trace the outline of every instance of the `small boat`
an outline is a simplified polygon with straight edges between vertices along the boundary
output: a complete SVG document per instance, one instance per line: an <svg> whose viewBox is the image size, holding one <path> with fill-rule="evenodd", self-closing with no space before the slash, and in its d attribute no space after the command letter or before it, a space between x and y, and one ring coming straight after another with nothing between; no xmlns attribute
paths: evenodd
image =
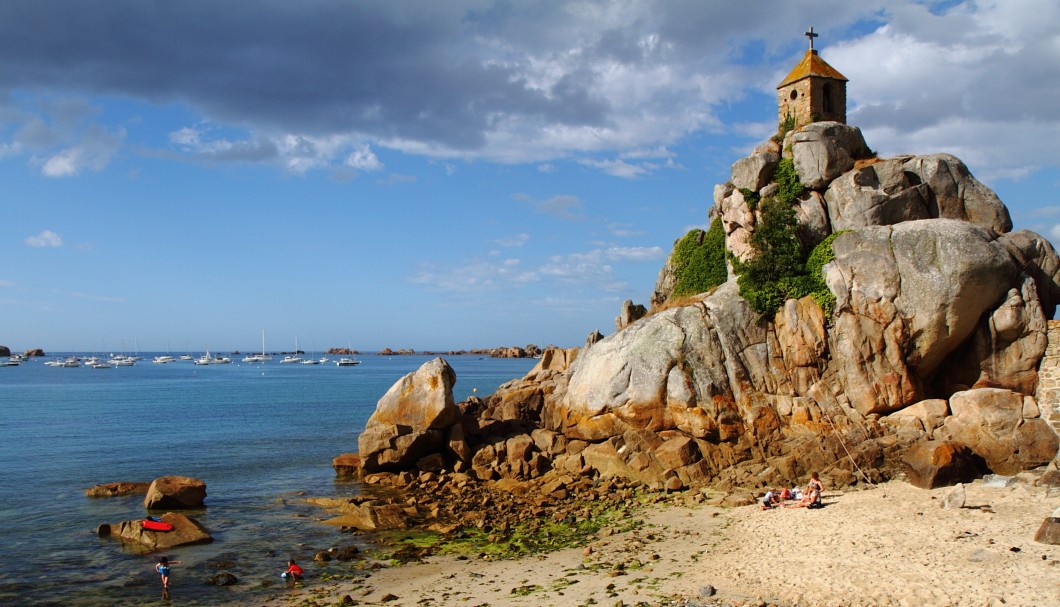
<svg viewBox="0 0 1060 607"><path fill-rule="evenodd" d="M151 360L155 364L166 364L171 363L176 361L175 357L168 355L163 355L161 356L156 356Z"/></svg>
<svg viewBox="0 0 1060 607"><path fill-rule="evenodd" d="M219 355L216 355L212 360L211 358L210 364L228 364L232 362L230 358Z"/></svg>
<svg viewBox="0 0 1060 607"><path fill-rule="evenodd" d="M212 358L208 350L204 354L193 361L195 365L207 365L211 364Z"/></svg>
<svg viewBox="0 0 1060 607"><path fill-rule="evenodd" d="M343 357L334 363L338 366L352 366L359 365L360 361L355 359Z"/></svg>
<svg viewBox="0 0 1060 607"><path fill-rule="evenodd" d="M12 357L5 361L0 361L0 367L20 366L21 362Z"/></svg>
<svg viewBox="0 0 1060 607"><path fill-rule="evenodd" d="M92 361L86 362L86 366L96 369L109 369L114 367L107 362L98 359Z"/></svg>
<svg viewBox="0 0 1060 607"><path fill-rule="evenodd" d="M308 358L306 359L301 360L301 364L306 365L318 365L319 361L315 359Z"/></svg>
<svg viewBox="0 0 1060 607"><path fill-rule="evenodd" d="M249 355L243 358L242 361L244 363L264 363L267 359L266 355L265 346L265 333L263 329L262 334L262 351L260 355Z"/></svg>

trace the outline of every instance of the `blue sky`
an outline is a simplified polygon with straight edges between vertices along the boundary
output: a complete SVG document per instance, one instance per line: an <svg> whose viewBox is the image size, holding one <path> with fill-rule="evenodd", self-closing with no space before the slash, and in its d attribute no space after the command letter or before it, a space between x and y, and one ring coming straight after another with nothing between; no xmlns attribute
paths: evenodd
<svg viewBox="0 0 1060 607"><path fill-rule="evenodd" d="M442 349L534 344L580 345L595 328L610 334L622 300L646 303L673 241L706 221L714 184L728 180L729 166L776 130L775 86L803 54L807 27L814 26L821 55L848 78L848 116L879 154L955 153L1008 204L1016 227L1060 239L1060 105L1060 7L1054 1L940 2L831 0L737 3L694 0L606 2L366 2L344 1L182 2L15 0L0 5L0 343L17 351L38 347L51 351L257 349L264 329L270 350L329 347Z"/></svg>

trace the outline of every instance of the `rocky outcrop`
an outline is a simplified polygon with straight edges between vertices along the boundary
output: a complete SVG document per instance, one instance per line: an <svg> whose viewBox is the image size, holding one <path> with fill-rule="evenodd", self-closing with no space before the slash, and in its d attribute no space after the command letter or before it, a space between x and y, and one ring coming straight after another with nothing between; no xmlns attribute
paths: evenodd
<svg viewBox="0 0 1060 607"><path fill-rule="evenodd" d="M381 399L358 440L362 469L367 472L405 469L415 464L419 458L437 452L446 445L449 431L459 412L453 400L452 389L456 379L454 370L440 357L426 363L415 372L402 377Z"/></svg>
<svg viewBox="0 0 1060 607"><path fill-rule="evenodd" d="M194 509L204 507L204 500L207 495L205 482L199 479L180 476L164 476L154 480L148 489L144 501L145 509Z"/></svg>
<svg viewBox="0 0 1060 607"><path fill-rule="evenodd" d="M6 346L0 346L0 357L8 357L12 354L11 353L10 349Z"/></svg>
<svg viewBox="0 0 1060 607"><path fill-rule="evenodd" d="M152 483L144 482L114 482L94 486L85 490L86 497L111 497L142 494L146 494Z"/></svg>
<svg viewBox="0 0 1060 607"><path fill-rule="evenodd" d="M38 348L34 349L30 349L25 351L23 355L27 357L43 357L46 355L43 349Z"/></svg>
<svg viewBox="0 0 1060 607"><path fill-rule="evenodd" d="M835 122L817 122L789 132L785 136L783 147L786 155L790 153L801 182L808 188L816 190L824 189L833 180L853 168L857 160L868 158L873 155L865 142L861 132L857 127Z"/></svg>
<svg viewBox="0 0 1060 607"><path fill-rule="evenodd" d="M630 300L625 300L622 305L619 316L615 318L616 331L620 331L627 326L647 315L647 310L644 305L635 304Z"/></svg>
<svg viewBox="0 0 1060 607"><path fill-rule="evenodd" d="M345 453L333 458L332 465L338 479L354 479L359 476L361 467L359 454L355 453Z"/></svg>
<svg viewBox="0 0 1060 607"><path fill-rule="evenodd" d="M1038 407L1033 403L1033 397L1002 389L982 388L954 394L949 401L952 414L939 431L940 435L968 447L985 460L991 471L1000 474L1009 475L1045 464L1052 460L1060 446L1057 436L1044 420L1040 419Z"/></svg>
<svg viewBox="0 0 1060 607"><path fill-rule="evenodd" d="M100 526L98 534L103 537L112 536L124 543L129 543L151 551L166 550L180 546L213 542L213 538L206 529L196 520L179 513L167 512L160 517L163 522L171 524L174 528L169 531L155 531L143 529L141 520L132 520L114 524Z"/></svg>
<svg viewBox="0 0 1060 607"><path fill-rule="evenodd" d="M710 218L720 218L728 253L743 262L755 255L752 239L763 220L760 201L781 192L772 179L781 155L790 158L806 191L793 204L800 243L808 250L837 232L820 275L829 293L786 301L772 317L761 318L743 298L730 266L728 281L710 292L675 303L672 255L660 273L651 301L654 314L643 316L627 301L610 337L592 333L580 353L507 384L489 398L459 404L459 414L431 427L430 448L408 448L419 439L398 441L397 421L378 433L390 443L369 445L368 453L394 452L385 459L395 468L452 469L481 479L542 477L548 470L626 479L662 488L715 484L758 486L784 484L817 470L835 485L907 473L925 486L962 479L980 463L1004 475L1048 463L1057 452L1058 440L1033 398L1047 341L1047 325L1060 299L1060 258L1047 240L1029 231L1013 232L1006 207L955 158L944 154L876 159L856 127L834 123L815 123L788 133L782 146L767 144L733 165L731 180L715 187ZM835 306L820 306L830 294Z"/></svg>

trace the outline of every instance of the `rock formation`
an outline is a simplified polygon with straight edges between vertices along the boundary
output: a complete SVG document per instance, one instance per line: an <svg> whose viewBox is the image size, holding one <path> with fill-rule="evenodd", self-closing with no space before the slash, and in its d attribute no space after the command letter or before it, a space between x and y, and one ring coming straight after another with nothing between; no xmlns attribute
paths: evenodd
<svg viewBox="0 0 1060 607"><path fill-rule="evenodd" d="M146 494L152 484L145 482L114 482L105 484L97 485L85 490L86 497L111 497L140 494Z"/></svg>
<svg viewBox="0 0 1060 607"><path fill-rule="evenodd" d="M785 301L776 313L762 317L743 296L732 266L726 283L698 297L669 301L675 281L672 259L664 264L652 298L653 313L643 316L627 301L612 336L592 335L580 352L551 350L527 377L503 386L487 400L456 404L424 387L451 386L451 376L437 370L410 384L399 382L381 402L360 442L364 470L408 468L422 463L467 471L478 478L533 478L549 468L634 480L665 489L704 484L759 486L792 482L817 469L833 485L909 473L925 486L964 480L978 465L1008 475L1048 463L1057 455L1057 434L1042 418L1034 396L1047 339L1047 323L1060 299L1060 260L1049 241L1029 231L1012 232L1008 211L995 194L974 178L960 160L945 154L876 159L856 126L819 121L787 133L782 144L769 142L733 165L732 181L716 186L711 217L721 218L726 248L740 264L755 257L754 234L764 219L761 201L779 195L778 167L789 161L804 189L792 202L800 249L829 246L820 277L834 306L809 296ZM403 398L396 416L391 392L423 392L423 402Z"/></svg>
<svg viewBox="0 0 1060 607"><path fill-rule="evenodd" d="M203 508L206 495L206 483L202 480L181 476L164 476L154 480L148 489L144 501L145 508L152 509L188 509Z"/></svg>
<svg viewBox="0 0 1060 607"><path fill-rule="evenodd" d="M140 519L127 521L110 525L101 525L96 533L102 537L114 536L123 543L130 543L149 550L166 550L179 546L213 542L213 538L201 524L194 519L178 513L167 512L160 517L162 521L173 525L173 529L169 531L155 531L143 529Z"/></svg>
<svg viewBox="0 0 1060 607"><path fill-rule="evenodd" d="M8 357L12 354L11 353L10 349L6 346L0 346L0 357Z"/></svg>

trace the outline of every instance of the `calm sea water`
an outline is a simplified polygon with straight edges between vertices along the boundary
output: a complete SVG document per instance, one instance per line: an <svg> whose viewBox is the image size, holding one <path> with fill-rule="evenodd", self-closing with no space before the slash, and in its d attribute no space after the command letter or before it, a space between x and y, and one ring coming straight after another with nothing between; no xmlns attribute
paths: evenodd
<svg viewBox="0 0 1060 607"><path fill-rule="evenodd" d="M136 366L107 369L48 367L40 359L15 367L0 368L0 462L4 462L0 492L0 604L86 606L109 605L211 605L287 592L278 577L290 557L310 562L315 551L357 542L354 537L317 522L325 513L300 501L301 494L320 496L351 495L361 490L358 483L336 481L330 463L335 455L356 450L357 438L379 399L394 382L431 358L426 356L362 356L359 366L279 364L278 358L263 365L240 364L197 366L187 361L156 366L147 354ZM190 513L209 529L215 541L209 545L178 548L165 554L183 563L174 567L174 588L164 602L153 566L158 554L143 554L95 534L97 525L144 517L142 497L87 499L82 492L91 485L119 481L149 481L164 474L202 478L208 485L207 509ZM457 375L454 398L489 394L506 381L526 374L534 360L446 356ZM203 582L222 566L241 580L235 587L217 588Z"/></svg>

